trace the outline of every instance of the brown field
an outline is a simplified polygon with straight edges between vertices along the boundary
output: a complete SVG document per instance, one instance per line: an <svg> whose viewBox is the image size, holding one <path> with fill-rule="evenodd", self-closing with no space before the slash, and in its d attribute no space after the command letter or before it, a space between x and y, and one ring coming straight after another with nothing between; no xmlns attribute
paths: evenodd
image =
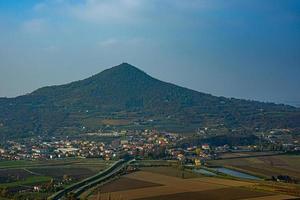
<svg viewBox="0 0 300 200"><path fill-rule="evenodd" d="M258 190L262 190L274 192L278 193L291 195L300 197L300 185L294 184L281 183L273 182L268 182L264 181L266 182L261 182L257 184L256 184L249 187Z"/></svg>
<svg viewBox="0 0 300 200"><path fill-rule="evenodd" d="M211 165L221 165L227 167L231 167L243 171L264 177L269 178L272 176L284 175L288 175L297 180L300 181L300 155L278 155L276 156L255 157L253 158L241 158L231 159L217 160L209 161L208 164Z"/></svg>
<svg viewBox="0 0 300 200"><path fill-rule="evenodd" d="M276 154L278 154L278 152L234 152L232 153L223 153L219 156L222 158L238 158L242 157L257 156L266 156Z"/></svg>
<svg viewBox="0 0 300 200"><path fill-rule="evenodd" d="M233 187L231 188L225 188L213 190L200 191L194 192L187 192L175 194L165 195L159 197L160 200L177 200L196 199L203 200L226 199L235 200L249 198L260 197L264 197L269 196L269 194L262 192L254 192L250 190L243 188L237 188ZM150 197L146 198L141 198L138 200L156 200L159 198L155 197ZM226 194L226 197L223 196Z"/></svg>
<svg viewBox="0 0 300 200"><path fill-rule="evenodd" d="M109 183L100 188L101 192L107 193L112 192L113 192L128 190L143 188L152 187L163 186L160 184L144 181L138 180L130 178L125 177L121 177L119 180L111 183Z"/></svg>
<svg viewBox="0 0 300 200"><path fill-rule="evenodd" d="M114 119L105 119L100 121L102 122L100 123L107 125L128 125L132 122L131 121L123 119L118 119L120 120Z"/></svg>
<svg viewBox="0 0 300 200"><path fill-rule="evenodd" d="M133 200L133 199L140 200L169 200L208 199L246 199L267 198L272 197L272 199L280 199L295 198L292 196L284 195L280 195L271 191L261 190L254 189L258 182L253 182L241 181L217 178L209 177L201 177L184 179L174 176L161 174L167 170L165 169L145 169L149 171L141 171L129 174L120 179L116 180L105 186L99 188L94 191L94 195L89 196L90 200L104 199Z"/></svg>
<svg viewBox="0 0 300 200"><path fill-rule="evenodd" d="M94 127L100 124L107 125L115 126L116 125L128 125L132 123L132 121L125 119L110 119L94 118L86 118L88 119L84 119L84 123L85 125L90 127Z"/></svg>
<svg viewBox="0 0 300 200"><path fill-rule="evenodd" d="M162 174L168 176L177 177L182 178L182 171L175 167L145 167L141 169L143 170L142 171L150 172L155 173ZM194 172L184 171L184 178L191 178L202 177L202 175L193 173Z"/></svg>

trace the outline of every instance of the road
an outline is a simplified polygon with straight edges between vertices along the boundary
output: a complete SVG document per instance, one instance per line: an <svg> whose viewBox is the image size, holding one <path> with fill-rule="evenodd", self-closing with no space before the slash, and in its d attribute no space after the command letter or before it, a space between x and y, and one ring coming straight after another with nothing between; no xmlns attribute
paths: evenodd
<svg viewBox="0 0 300 200"><path fill-rule="evenodd" d="M77 197L81 194L88 189L108 180L121 173L131 162L136 161L134 160L127 160L121 159L105 170L93 176L83 180L68 187L54 194L47 199L50 200L59 200L65 196L66 195L71 193L75 196Z"/></svg>

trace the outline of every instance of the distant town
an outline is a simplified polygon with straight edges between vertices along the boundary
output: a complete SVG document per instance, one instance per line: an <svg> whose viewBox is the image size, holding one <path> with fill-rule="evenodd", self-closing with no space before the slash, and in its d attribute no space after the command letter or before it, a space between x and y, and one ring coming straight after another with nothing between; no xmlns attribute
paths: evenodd
<svg viewBox="0 0 300 200"><path fill-rule="evenodd" d="M64 137L60 136L54 137L43 137L41 136L13 141L11 140L0 146L0 160L32 160L74 158L98 158L104 160L117 160L125 155L129 155L139 159L148 159L183 160L187 163L203 162L207 160L216 159L220 158L224 153L235 152L256 152L260 151L289 152L293 152L300 151L300 145L299 140L289 133L289 129L277 129L260 135L258 144L246 145L240 146L236 145L234 146L227 144L219 146L212 145L205 143L194 145L184 142L185 140L201 136L207 137L204 130L200 131L192 136L188 136L180 134L161 132L152 130L136 131L119 131L86 133L87 139L81 139L77 137Z"/></svg>

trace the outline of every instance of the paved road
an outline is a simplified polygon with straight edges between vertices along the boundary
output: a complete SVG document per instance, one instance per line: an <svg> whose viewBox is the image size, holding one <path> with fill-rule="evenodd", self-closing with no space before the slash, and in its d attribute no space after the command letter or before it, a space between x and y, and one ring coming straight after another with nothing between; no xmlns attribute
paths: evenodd
<svg viewBox="0 0 300 200"><path fill-rule="evenodd" d="M66 188L65 189L58 192L48 198L48 200L58 200L60 199L69 193L73 192L75 196L78 196L85 191L90 188L95 186L96 185L106 181L111 178L117 175L129 164L135 160L129 160L129 161L122 159L121 159L105 170L93 176L83 180Z"/></svg>

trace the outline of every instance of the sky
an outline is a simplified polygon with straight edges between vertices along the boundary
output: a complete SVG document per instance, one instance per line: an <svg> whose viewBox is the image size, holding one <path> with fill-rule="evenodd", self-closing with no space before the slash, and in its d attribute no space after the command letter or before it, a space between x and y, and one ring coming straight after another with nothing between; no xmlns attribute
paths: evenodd
<svg viewBox="0 0 300 200"><path fill-rule="evenodd" d="M0 97L13 97L25 94L44 86L62 84L86 78L103 70L117 65L123 62L127 62L141 69L156 78L196 90L220 96L257 100L267 102L286 103L300 106L300 0L294 0L110 0L0 0Z"/></svg>

